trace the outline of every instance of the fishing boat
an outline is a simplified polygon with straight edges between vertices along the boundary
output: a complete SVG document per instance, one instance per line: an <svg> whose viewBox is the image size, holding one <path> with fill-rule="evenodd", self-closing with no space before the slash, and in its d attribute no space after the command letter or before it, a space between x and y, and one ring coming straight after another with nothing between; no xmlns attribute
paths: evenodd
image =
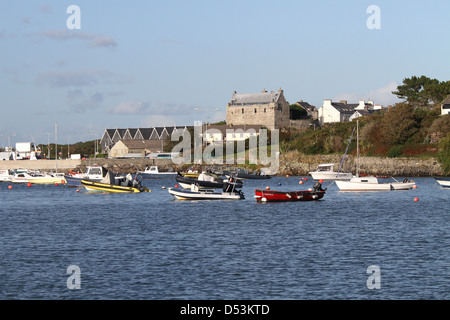
<svg viewBox="0 0 450 320"><path fill-rule="evenodd" d="M189 169L189 170L182 172L178 172L177 174L182 176L185 177L197 178L200 174L200 172L198 172L198 170Z"/></svg>
<svg viewBox="0 0 450 320"><path fill-rule="evenodd" d="M349 180L353 178L353 174L348 172L344 172L334 171L334 163L325 163L327 164L322 164L318 165L318 167L316 171L309 172L309 176L310 174L314 180Z"/></svg>
<svg viewBox="0 0 450 320"><path fill-rule="evenodd" d="M12 178L13 172L11 170L7 169L0 169L0 182L3 181L11 181L11 176Z"/></svg>
<svg viewBox="0 0 450 320"><path fill-rule="evenodd" d="M168 192L178 200L236 200L245 199L243 192L235 189L236 185L235 183L226 183L223 188L223 192L217 192L213 190L207 189L200 189L198 185L194 184L188 189L168 188Z"/></svg>
<svg viewBox="0 0 450 320"><path fill-rule="evenodd" d="M322 185L317 182L314 188L304 191L279 191L267 190L255 189L255 197L257 202L272 202L303 201L310 201L319 200L323 198L326 192L326 189L322 189Z"/></svg>
<svg viewBox="0 0 450 320"><path fill-rule="evenodd" d="M94 192L122 193L129 193L152 192L149 189L141 185L141 182L135 176L134 180L130 173L125 177L121 176L117 178L112 172L108 171L104 178L100 181L85 180L81 180L81 184L85 187L87 191Z"/></svg>
<svg viewBox="0 0 450 320"><path fill-rule="evenodd" d="M66 182L64 176L51 173L42 173L38 171L33 172L17 171L11 178L11 182L16 183L21 183L44 184L58 184L60 183L65 184Z"/></svg>
<svg viewBox="0 0 450 320"><path fill-rule="evenodd" d="M225 182L233 182L233 178L224 179L218 175L210 173L202 172L197 178L193 177L188 177L180 175L180 174L176 176L176 180L182 187L186 189L190 189L193 184L197 185L201 189L208 189L223 188ZM237 188L242 188L242 180L235 180Z"/></svg>
<svg viewBox="0 0 450 320"><path fill-rule="evenodd" d="M84 180L97 181L101 181L106 175L108 171L107 169L102 166L90 166L86 167L86 171L84 173L76 172L67 172L64 176L67 182L68 187L69 186L82 186L81 181Z"/></svg>
<svg viewBox="0 0 450 320"><path fill-rule="evenodd" d="M269 179L272 177L271 176L264 173L265 172L260 172L250 173L246 170L244 170L240 169L233 172L229 171L225 171L222 173L228 177L232 176L239 179Z"/></svg>
<svg viewBox="0 0 450 320"><path fill-rule="evenodd" d="M178 173L174 171L169 171L163 172L159 171L158 166L147 166L144 171L137 171L137 174L141 175L144 178L164 178L175 177Z"/></svg>
<svg viewBox="0 0 450 320"><path fill-rule="evenodd" d="M450 178L435 178L436 182L442 187L446 188L450 188Z"/></svg>
<svg viewBox="0 0 450 320"><path fill-rule="evenodd" d="M357 163L356 176L349 180L350 181L336 180L335 182L340 191L383 191L404 190L408 190L412 189L415 184L415 182L406 178L402 182L398 181L394 178L391 179L395 181L381 182L376 176L365 176L361 177L359 174L359 124L357 119Z"/></svg>

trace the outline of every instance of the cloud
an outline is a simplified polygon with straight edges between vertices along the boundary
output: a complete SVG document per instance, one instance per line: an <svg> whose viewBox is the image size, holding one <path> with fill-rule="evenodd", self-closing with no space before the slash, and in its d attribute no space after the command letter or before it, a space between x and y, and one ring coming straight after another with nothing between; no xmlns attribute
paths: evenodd
<svg viewBox="0 0 450 320"><path fill-rule="evenodd" d="M96 92L92 94L86 94L80 89L68 91L66 98L67 102L71 108L75 113L83 113L89 110L96 109L100 106L104 98L102 93Z"/></svg>
<svg viewBox="0 0 450 320"><path fill-rule="evenodd" d="M66 30L48 30L37 33L33 36L40 38L45 38L59 41L78 40L87 42L87 47L94 48L102 48L100 47L108 48L112 48L118 45L116 41L112 37L99 35L85 32L70 30Z"/></svg>
<svg viewBox="0 0 450 320"><path fill-rule="evenodd" d="M177 125L175 120L170 116L164 115L151 115L142 120L141 125L143 127L153 127L164 126L168 127Z"/></svg>
<svg viewBox="0 0 450 320"><path fill-rule="evenodd" d="M71 87L69 86L78 87L96 85L100 83L118 83L122 81L119 77L110 72L106 70L86 70L82 71L61 71L57 72L51 71L42 73L37 76L36 84L41 85L48 85L51 87Z"/></svg>
<svg viewBox="0 0 450 320"><path fill-rule="evenodd" d="M153 103L149 101L130 101L126 102L121 102L118 106L109 108L106 113L113 114L141 114L164 115L170 114L183 115L191 115L194 111L194 106L179 104L159 102L157 103Z"/></svg>
<svg viewBox="0 0 450 320"><path fill-rule="evenodd" d="M118 106L107 109L107 113L112 114L126 114L130 115L147 114L151 112L150 107L151 106L150 102L134 101L130 102L123 102L118 105Z"/></svg>
<svg viewBox="0 0 450 320"><path fill-rule="evenodd" d="M366 94L352 93L343 93L336 95L333 99L333 101L347 100L350 103L356 103L362 100L368 101L369 100L373 100L375 104L379 104L384 106L391 105L399 101L401 101L391 92L396 90L398 85L394 80L392 82L382 87L373 90Z"/></svg>

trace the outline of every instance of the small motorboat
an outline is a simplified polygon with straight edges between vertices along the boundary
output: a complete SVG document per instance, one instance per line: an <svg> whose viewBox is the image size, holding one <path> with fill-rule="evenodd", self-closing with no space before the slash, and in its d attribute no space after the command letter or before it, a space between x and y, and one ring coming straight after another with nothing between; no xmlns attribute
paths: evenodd
<svg viewBox="0 0 450 320"><path fill-rule="evenodd" d="M271 176L264 173L265 172L260 172L250 173L246 170L238 170L234 172L227 171L223 171L224 175L228 176L232 176L239 179L271 179Z"/></svg>
<svg viewBox="0 0 450 320"><path fill-rule="evenodd" d="M65 179L67 182L67 186L82 186L81 181L84 180L97 181L101 181L106 175L108 171L105 167L101 166L90 166L86 167L86 171L84 173L78 172L68 172L64 175Z"/></svg>
<svg viewBox="0 0 450 320"><path fill-rule="evenodd" d="M222 188L224 187L224 183L229 182L236 182L236 188L242 188L242 181L234 178L224 179L217 175L210 173L202 172L197 178L191 177L182 176L181 174L177 175L175 179L183 188L188 189L194 184L197 185L199 189L209 189Z"/></svg>
<svg viewBox="0 0 450 320"><path fill-rule="evenodd" d="M257 202L275 202L298 201L309 201L318 200L322 199L326 192L326 189L322 189L322 185L317 182L313 189L308 190L304 191L279 191L267 190L255 189L255 197Z"/></svg>
<svg viewBox="0 0 450 320"><path fill-rule="evenodd" d="M143 171L137 171L137 174L141 175L144 178L164 178L175 177L178 173L174 171L169 171L163 172L159 171L158 167L156 166L149 166Z"/></svg>
<svg viewBox="0 0 450 320"><path fill-rule="evenodd" d="M130 173L125 177L121 176L117 177L109 171L108 172L105 177L100 181L85 180L81 180L81 184L85 187L87 191L96 192L124 193L129 193L152 192L149 189L141 185L141 182L135 176L134 180Z"/></svg>
<svg viewBox="0 0 450 320"><path fill-rule="evenodd" d="M168 191L175 199L180 200L236 200L245 199L243 192L235 189L236 183L225 183L224 187L222 192L215 192L214 190L204 189L200 189L197 184L193 184L190 189L183 189L169 188Z"/></svg>
<svg viewBox="0 0 450 320"><path fill-rule="evenodd" d="M310 174L314 180L349 180L353 178L353 174L348 172L342 172L334 171L334 163L327 163L325 164L320 164L317 169L316 171L309 172L309 176Z"/></svg>
<svg viewBox="0 0 450 320"><path fill-rule="evenodd" d="M385 191L404 190L408 190L412 189L415 184L415 182L406 178L402 182L398 181L394 178L391 178L395 181L385 182L380 182L379 179L373 176L367 176L363 177L355 177L348 181L335 181L336 184L340 191Z"/></svg>
<svg viewBox="0 0 450 320"><path fill-rule="evenodd" d="M450 188L450 178L435 178L436 182L442 187L446 188Z"/></svg>

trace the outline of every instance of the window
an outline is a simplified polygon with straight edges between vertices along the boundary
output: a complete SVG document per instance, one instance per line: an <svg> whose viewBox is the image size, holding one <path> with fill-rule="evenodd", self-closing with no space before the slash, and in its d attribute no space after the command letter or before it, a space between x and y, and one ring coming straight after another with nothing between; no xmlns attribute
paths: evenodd
<svg viewBox="0 0 450 320"><path fill-rule="evenodd" d="M257 113L257 109L255 107L254 109L254 113L256 114Z"/></svg>
<svg viewBox="0 0 450 320"><path fill-rule="evenodd" d="M244 112L244 108L242 108L242 115Z"/></svg>
<svg viewBox="0 0 450 320"><path fill-rule="evenodd" d="M264 113L266 113L266 108L264 108Z"/></svg>

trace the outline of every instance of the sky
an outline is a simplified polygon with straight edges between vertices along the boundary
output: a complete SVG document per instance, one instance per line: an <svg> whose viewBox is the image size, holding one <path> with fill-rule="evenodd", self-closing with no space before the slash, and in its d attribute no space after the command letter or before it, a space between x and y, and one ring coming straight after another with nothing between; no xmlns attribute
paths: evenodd
<svg viewBox="0 0 450 320"><path fill-rule="evenodd" d="M423 75L443 81L450 80L450 1L362 0L321 0L317 1L287 0L270 1L260 0L202 0L147 0L109 1L95 0L47 1L31 0L1 1L0 18L0 148L22 142L69 144L101 138L105 129L168 126L191 126L198 120L212 122L226 119L226 106L234 92L247 93L283 89L285 97L291 105L300 99L320 108L325 99L346 100L350 103L368 99L385 106L400 101L391 93L406 78Z"/></svg>

